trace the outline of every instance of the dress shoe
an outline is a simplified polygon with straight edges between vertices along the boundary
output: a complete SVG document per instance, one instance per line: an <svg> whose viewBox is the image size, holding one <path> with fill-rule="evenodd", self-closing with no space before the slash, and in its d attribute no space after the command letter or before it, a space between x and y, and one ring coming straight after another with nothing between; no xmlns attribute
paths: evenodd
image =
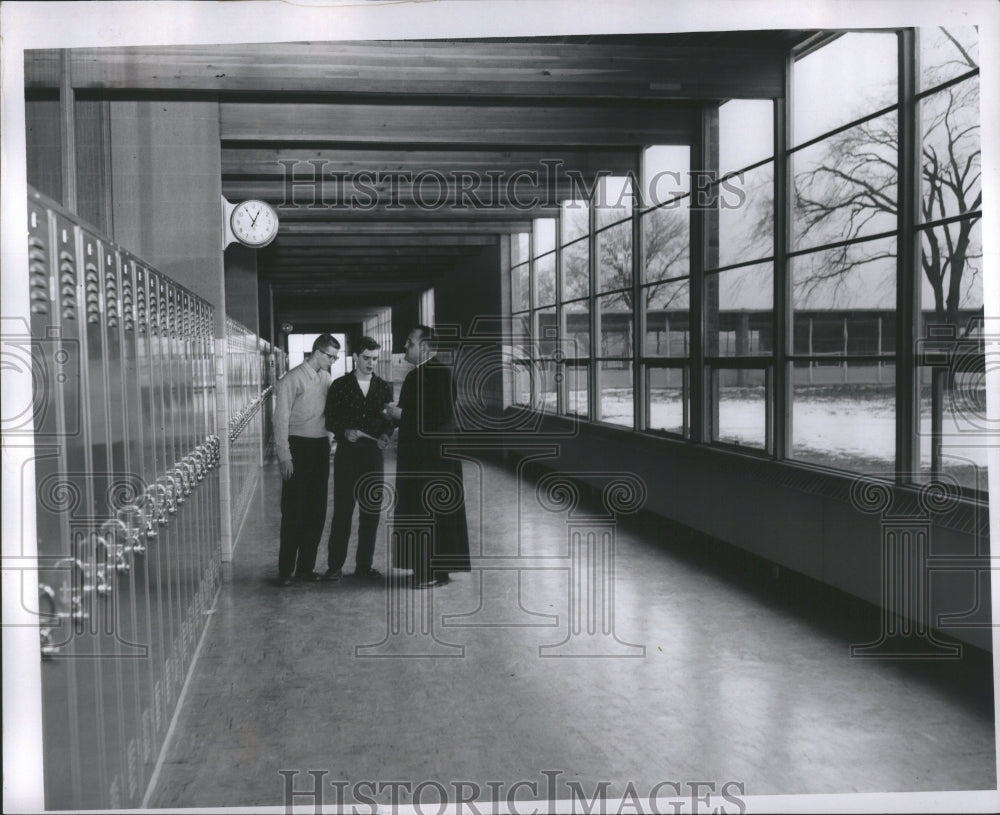
<svg viewBox="0 0 1000 815"><path fill-rule="evenodd" d="M362 579L372 581L379 581L384 580L384 575L379 570L372 568L367 568L369 569L357 570L351 575L354 578Z"/></svg>
<svg viewBox="0 0 1000 815"><path fill-rule="evenodd" d="M283 576L279 576L277 580L277 585L280 587L288 587L294 585L294 581L291 577Z"/></svg>
<svg viewBox="0 0 1000 815"><path fill-rule="evenodd" d="M322 578L324 581L331 582L337 582L341 580L342 575L342 571L339 569L333 570L329 569L323 574Z"/></svg>
<svg viewBox="0 0 1000 815"><path fill-rule="evenodd" d="M320 580L321 576L313 570L299 574L298 572L295 576L295 579L302 582L315 582Z"/></svg>
<svg viewBox="0 0 1000 815"><path fill-rule="evenodd" d="M414 588L420 590L438 587L444 585L446 581L443 581L439 579L432 579L418 582L414 584Z"/></svg>

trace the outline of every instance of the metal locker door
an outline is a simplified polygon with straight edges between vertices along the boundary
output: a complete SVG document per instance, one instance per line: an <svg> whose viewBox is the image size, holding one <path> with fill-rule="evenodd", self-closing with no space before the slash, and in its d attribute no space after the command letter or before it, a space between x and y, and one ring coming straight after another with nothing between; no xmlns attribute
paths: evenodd
<svg viewBox="0 0 1000 815"><path fill-rule="evenodd" d="M169 641L169 627L168 560L164 545L167 514L164 489L157 482L158 472L165 467L161 443L159 377L156 369L158 337L155 328L158 322L158 312L152 307L156 302L155 284L150 279L150 272L136 259L130 258L135 284L135 325L138 396L140 407L141 456L144 479L147 485L143 503L145 533L147 537L146 561L147 595L149 599L150 645L149 671L152 690L151 711L147 722L142 723L149 736L146 740L150 752L144 754L147 771L151 772L169 721L165 703L165 656Z"/></svg>
<svg viewBox="0 0 1000 815"><path fill-rule="evenodd" d="M201 301L192 295L189 302L189 338L191 365L191 387L193 432L197 453L200 477L197 508L198 513L195 567L198 603L198 613L201 614L209 608L212 598L205 580L207 542L210 536L209 519L210 512L208 491L209 481L207 454L205 446L208 435L204 412L204 400L203 339L201 327Z"/></svg>
<svg viewBox="0 0 1000 815"><path fill-rule="evenodd" d="M213 307L202 301L199 316L200 326L202 377L204 392L202 408L210 442L209 453L213 465L208 476L207 502L209 509L208 534L206 557L209 585L209 590L214 598L220 575L221 547L221 500L219 480L219 458L221 447L216 412L215 325Z"/></svg>
<svg viewBox="0 0 1000 815"><path fill-rule="evenodd" d="M73 496L66 486L66 436L80 433L79 412L72 409L73 402L64 398L64 392L79 393L80 347L60 337L60 313L65 307L72 313L75 302L75 269L68 272L68 281L59 281L59 252L52 215L47 204L37 194L28 198L30 311L30 335L26 339L33 369L32 413L35 449L34 460L37 500L36 525L39 577L40 636L43 661L42 670L43 730L46 808L71 809L81 806L83 784L80 745L74 634L83 614L82 582L77 588L69 577L75 576L75 570L70 570L70 524L64 503ZM64 298L60 290L63 283L70 289Z"/></svg>
<svg viewBox="0 0 1000 815"><path fill-rule="evenodd" d="M174 519L177 529L177 560L175 576L178 600L179 622L177 673L179 689L185 675L191 648L191 617L190 610L192 595L187 577L189 567L192 538L191 515L189 502L191 489L183 460L187 452L187 435L184 395L183 368L184 363L180 348L180 291L172 281L165 280L165 297L167 304L167 327L166 331L171 398L170 424L172 429L173 453L170 474L174 480L178 512Z"/></svg>
<svg viewBox="0 0 1000 815"><path fill-rule="evenodd" d="M211 428L207 415L206 340L204 329L204 314L205 304L198 297L192 300L192 354L194 362L194 383L193 392L195 423L199 454L202 460L203 479L200 486L201 499L198 544L197 576L203 611L211 606L214 595L209 579L209 561L212 536L212 497L211 493L212 473L210 444Z"/></svg>
<svg viewBox="0 0 1000 815"><path fill-rule="evenodd" d="M185 576L189 600L188 606L189 652L187 661L190 665L200 632L203 619L198 590L198 555L201 530L199 522L202 496L194 454L197 443L193 407L193 365L191 341L191 294L182 288L178 291L178 346L181 362L181 400L184 407L185 430L181 465L189 481L190 493L186 507L189 521L190 537L187 543L187 556Z"/></svg>
<svg viewBox="0 0 1000 815"><path fill-rule="evenodd" d="M133 470L129 459L122 315L122 285L117 253L103 241L97 241L99 273L103 300L103 346L105 394L104 406L108 441L107 453L110 476L106 494L107 516L99 529L109 560L108 569L116 572L115 585L110 597L114 611L113 625L114 651L120 676L121 698L119 703L122 773L119 798L125 806L138 804L144 786L143 771L140 763L141 709L140 673L146 650L144 639L144 624L140 625L140 611L146 600L141 591L141 547L136 547L137 537L122 517L122 509L134 522L136 513L128 510L145 489L139 473Z"/></svg>
<svg viewBox="0 0 1000 815"><path fill-rule="evenodd" d="M99 238L78 226L78 273L83 285L82 326L86 360L84 413L87 417L88 455L88 479L92 502L84 531L95 550L93 555L98 577L104 574L102 599L93 615L95 647L100 654L101 672L97 693L102 725L107 773L105 800L110 808L118 808L124 805L127 770L125 720L135 719L134 702L126 696L120 623L123 616L119 610L119 578L130 566L125 550L126 543L108 523L114 516L114 492L122 488L125 475L120 467L116 470L114 459L115 436L122 433L120 416L112 432L113 402L120 414L120 382L117 395L110 371L108 339L118 333L116 328L109 330L103 252ZM116 364L120 343L115 339Z"/></svg>
<svg viewBox="0 0 1000 815"><path fill-rule="evenodd" d="M139 364L141 349L137 329L136 287L134 265L126 253L106 246L104 252L118 272L120 289L118 316L121 332L121 369L124 428L124 469L135 481L138 491L130 500L116 510L116 517L127 529L132 565L128 583L131 596L129 612L135 615L132 619L133 642L141 650L134 659L134 678L138 719L134 736L127 746L128 776L130 805L137 805L150 775L154 751L152 725L153 686L155 682L153 624L154 608L149 589L149 548L155 545L150 525L156 522L145 505L146 489L152 479L152 465L144 461L144 428L142 414L142 385ZM133 777L138 787L138 799L132 793Z"/></svg>
<svg viewBox="0 0 1000 815"><path fill-rule="evenodd" d="M80 799L74 802L74 807L95 808L107 806L110 775L106 745L106 718L103 675L101 627L108 583L99 558L94 531L96 495L93 481L92 428L90 418L89 380L90 366L85 332L81 324L86 315L84 271L77 227L61 212L53 211L53 245L57 252L56 277L60 317L59 334L64 346L77 348L80 360L80 377L74 382L62 382L60 396L69 411L79 411L79 431L71 434L69 427L63 439L66 469L58 486L71 498L63 505L69 524L63 585L71 597L78 593L81 619L74 630L72 656L79 729ZM40 485L39 500L45 502L55 497Z"/></svg>
<svg viewBox="0 0 1000 815"><path fill-rule="evenodd" d="M182 333L186 414L188 418L187 453L187 466L193 481L192 494L189 504L189 511L192 517L193 536L191 542L191 558L189 566L189 578L193 593L192 616L195 622L195 642L200 634L204 618L203 613L207 606L201 582L201 559L205 529L205 499L203 462L198 448L205 436L199 424L196 390L199 364L196 354L197 343L195 313L196 298L186 290L182 294Z"/></svg>
<svg viewBox="0 0 1000 815"><path fill-rule="evenodd" d="M177 674L178 646L181 619L180 602L177 592L177 552L178 540L176 519L178 512L176 482L169 472L175 460L172 418L172 400L167 322L166 284L159 273L149 270L148 274L151 347L153 355L154 395L153 401L158 434L157 447L162 464L157 473L157 480L165 502L167 523L161 529L160 543L162 572L160 586L165 602L165 626L164 679L161 702L165 718L169 721L177 696L179 683Z"/></svg>

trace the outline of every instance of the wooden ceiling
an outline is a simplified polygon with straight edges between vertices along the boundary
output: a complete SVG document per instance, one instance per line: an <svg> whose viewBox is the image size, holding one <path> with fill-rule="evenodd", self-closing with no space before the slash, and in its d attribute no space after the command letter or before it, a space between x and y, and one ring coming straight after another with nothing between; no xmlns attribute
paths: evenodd
<svg viewBox="0 0 1000 815"><path fill-rule="evenodd" d="M258 197L275 205L282 221L278 239L259 256L259 272L274 292L276 319L301 324L320 310L328 323L332 308L351 320L428 287L435 276L461 268L508 232L529 230L532 217L553 213L559 202L592 185L598 174L636 172L644 145L690 143L698 126L700 105L732 98L775 98L783 94L785 54L817 32L784 30L492 40L320 42L243 45L91 48L67 52L70 80L77 93L114 98L146 98L164 95L219 99L223 194L232 201ZM63 52L40 49L26 53L26 89L59 88Z"/></svg>

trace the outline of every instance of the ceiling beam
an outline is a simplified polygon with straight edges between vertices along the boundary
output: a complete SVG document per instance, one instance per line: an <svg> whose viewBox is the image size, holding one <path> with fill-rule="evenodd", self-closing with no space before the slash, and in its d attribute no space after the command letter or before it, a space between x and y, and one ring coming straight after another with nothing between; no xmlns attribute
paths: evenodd
<svg viewBox="0 0 1000 815"><path fill-rule="evenodd" d="M179 91L229 94L290 93L323 94L419 94L504 97L644 99L691 98L777 98L783 93L782 71L784 49L671 45L666 34L661 45L532 42L392 41L121 47L72 49L70 70L75 88L92 90ZM25 76L27 88L59 87L58 49L26 51Z"/></svg>
<svg viewBox="0 0 1000 815"><path fill-rule="evenodd" d="M585 147L691 143L697 130L696 107L685 103L662 103L652 106L601 104L567 106L505 105L338 104L278 102L270 103L224 102L220 104L220 138L224 141L310 142L396 145L445 144Z"/></svg>
<svg viewBox="0 0 1000 815"><path fill-rule="evenodd" d="M465 247L471 249L499 245L499 235L460 235L408 234L395 235L375 234L348 235L334 234L290 234L282 233L273 246L279 251L288 248L311 247L336 249L341 248L357 248L361 249L378 248L425 249L429 247Z"/></svg>
<svg viewBox="0 0 1000 815"><path fill-rule="evenodd" d="M361 173L386 177L391 173L409 173L413 175L432 170L449 175L471 172L484 175L488 172L505 174L525 169L539 174L577 172L588 178L596 175L638 171L638 153L634 148L562 149L549 151L460 149L438 150L422 150L355 148L244 147L224 145L222 152L222 178L264 179L275 176L297 182L332 176L334 172L351 175Z"/></svg>
<svg viewBox="0 0 1000 815"><path fill-rule="evenodd" d="M426 276L430 264L402 266L398 264L383 264L359 265L348 263L338 263L335 259L327 262L315 260L285 265L261 267L261 271L270 281L286 283L299 280L317 273L325 282L340 281L344 283L369 280L376 274L385 285L403 284L408 285L416 278Z"/></svg>
<svg viewBox="0 0 1000 815"><path fill-rule="evenodd" d="M338 256L356 257L361 259L373 257L392 258L413 258L415 246L383 246L373 243L364 246L348 245L336 247L318 245L314 243L293 245L276 243L275 254L284 257L298 257L329 256L333 251ZM482 246L453 246L439 245L422 247L421 257L464 257L479 256Z"/></svg>
<svg viewBox="0 0 1000 815"><path fill-rule="evenodd" d="M578 184L561 178L550 183L526 177L511 177L474 188L456 189L442 178L430 178L411 185L359 185L324 182L317 184L298 184L292 189L282 183L227 181L222 184L223 195L230 201L257 199L269 202L277 209L280 217L302 218L329 217L348 212L367 219L373 211L393 218L405 214L420 218L433 217L518 217L517 210L529 211L540 208L558 208L561 202L572 200L587 200L596 186L596 178Z"/></svg>
<svg viewBox="0 0 1000 815"><path fill-rule="evenodd" d="M350 219L326 220L322 219L302 220L282 219L279 229L279 240L285 235L362 235L366 234L407 235L415 234L426 235L495 235L532 231L532 223L529 215L521 213L524 217L518 220L503 221L486 219L461 221L457 220L429 221L423 222L400 220L393 222L383 220L361 221Z"/></svg>

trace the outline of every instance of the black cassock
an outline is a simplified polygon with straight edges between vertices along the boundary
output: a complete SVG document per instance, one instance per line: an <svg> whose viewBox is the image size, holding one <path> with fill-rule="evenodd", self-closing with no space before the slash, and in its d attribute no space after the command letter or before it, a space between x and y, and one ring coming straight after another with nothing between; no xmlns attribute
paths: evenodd
<svg viewBox="0 0 1000 815"><path fill-rule="evenodd" d="M407 373L400 391L398 403L401 413L399 428L396 482L395 532L393 536L393 563L396 567L413 569L421 579L438 572L471 571L461 460L442 456L442 447L454 438L454 386L450 368L434 357Z"/></svg>

